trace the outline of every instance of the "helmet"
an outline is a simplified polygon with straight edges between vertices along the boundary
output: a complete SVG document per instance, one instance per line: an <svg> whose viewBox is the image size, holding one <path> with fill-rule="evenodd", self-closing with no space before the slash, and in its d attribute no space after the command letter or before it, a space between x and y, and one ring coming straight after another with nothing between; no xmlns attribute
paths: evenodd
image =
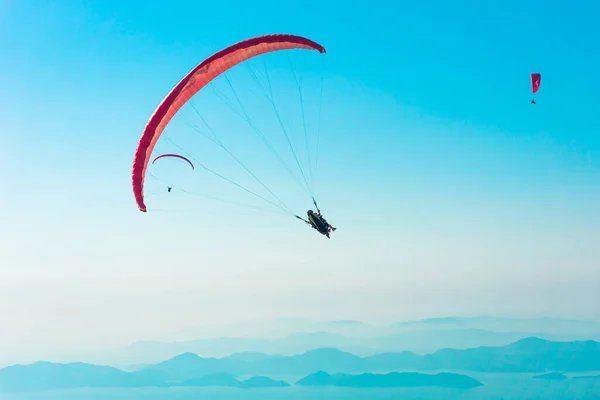
<svg viewBox="0 0 600 400"><path fill-rule="evenodd" d="M307 215L312 215L314 213L313 210L308 210L307 213Z"/></svg>

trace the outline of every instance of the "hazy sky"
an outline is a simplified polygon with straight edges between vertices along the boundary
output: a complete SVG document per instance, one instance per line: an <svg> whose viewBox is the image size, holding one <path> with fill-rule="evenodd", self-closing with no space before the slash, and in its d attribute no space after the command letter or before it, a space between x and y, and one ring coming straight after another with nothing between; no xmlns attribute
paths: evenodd
<svg viewBox="0 0 600 400"><path fill-rule="evenodd" d="M600 117L598 100L600 60L597 2L531 1L365 1L284 3L273 1L165 1L0 0L0 154L2 193L0 203L0 355L43 354L49 348L113 345L140 339L179 339L185 327L288 317L385 321L432 316L485 314L593 317L600 315ZM239 40L267 33L295 33L325 45L328 54L293 54L300 73L324 77L322 137L315 183L321 207L329 221L339 228L329 241L299 221L179 193L167 198L162 182L154 187L160 196L148 196L149 213L138 212L131 190L131 164L139 136L150 115L169 90L203 58ZM309 199L295 194L295 184L248 129L238 149L299 214L311 206ZM181 142L196 158L218 164L221 172L235 174L234 161L198 136ZM243 192L215 180L200 168L193 172L194 191L238 201L250 201ZM198 100L224 134L239 134L233 112L227 118L215 97ZM544 74L536 105L531 105L529 73L538 71ZM297 94L293 85L281 83L279 91L285 111ZM184 164L162 170L168 176L191 174ZM266 106L256 119L274 121L273 110ZM316 100L306 99L309 109L314 122ZM252 82L241 78L240 91ZM282 63L272 71L283 75Z"/></svg>

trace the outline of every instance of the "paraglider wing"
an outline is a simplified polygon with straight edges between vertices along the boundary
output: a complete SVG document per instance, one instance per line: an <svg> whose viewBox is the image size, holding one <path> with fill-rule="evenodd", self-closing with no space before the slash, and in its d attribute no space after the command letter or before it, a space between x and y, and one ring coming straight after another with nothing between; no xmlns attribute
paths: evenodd
<svg viewBox="0 0 600 400"><path fill-rule="evenodd" d="M532 88L532 93L534 93L534 94L538 92L541 82L541 74L539 73L533 73L531 74Z"/></svg>
<svg viewBox="0 0 600 400"><path fill-rule="evenodd" d="M256 37L235 44L215 54L202 62L186 75L162 101L149 120L144 129L138 144L134 157L132 176L132 183L134 195L139 209L143 212L148 211L144 202L143 186L148 162L154 148L160 136L172 118L183 106L186 102L211 81L224 72L236 65L258 55L281 50L298 49L315 50L325 54L325 48L311 40L298 36L281 34Z"/></svg>
<svg viewBox="0 0 600 400"><path fill-rule="evenodd" d="M152 165L153 164L158 160L162 158L169 157L178 158L183 160L187 162L191 167L194 171L195 168L192 162L187 158L183 156L175 154L165 154L158 156L152 161Z"/></svg>

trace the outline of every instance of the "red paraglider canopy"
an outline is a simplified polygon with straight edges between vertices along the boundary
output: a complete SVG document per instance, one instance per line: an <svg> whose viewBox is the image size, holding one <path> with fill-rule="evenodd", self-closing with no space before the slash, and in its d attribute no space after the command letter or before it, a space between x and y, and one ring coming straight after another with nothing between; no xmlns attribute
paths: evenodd
<svg viewBox="0 0 600 400"><path fill-rule="evenodd" d="M187 158L183 156L175 154L165 154L158 156L152 161L152 165L153 164L158 160L162 158L169 157L177 158L181 159L185 161L191 166L193 170L195 169L193 163Z"/></svg>
<svg viewBox="0 0 600 400"><path fill-rule="evenodd" d="M533 73L531 74L532 88L532 93L534 93L534 94L538 92L541 82L541 74L539 73Z"/></svg>
<svg viewBox="0 0 600 400"><path fill-rule="evenodd" d="M186 102L211 81L224 72L238 64L259 55L280 50L297 49L316 50L322 53L326 51L324 47L304 37L284 34L276 34L257 37L237 43L213 55L198 65L180 81L174 89L168 94L155 111L146 125L138 144L134 157L132 176L132 183L134 195L139 209L143 212L148 211L144 202L144 194L143 190L145 175L149 159L160 136L172 118L183 106Z"/></svg>

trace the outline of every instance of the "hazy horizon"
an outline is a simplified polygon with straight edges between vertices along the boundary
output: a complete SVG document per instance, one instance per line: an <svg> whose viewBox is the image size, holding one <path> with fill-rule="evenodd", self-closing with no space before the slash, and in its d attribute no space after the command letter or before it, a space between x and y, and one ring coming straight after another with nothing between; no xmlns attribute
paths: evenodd
<svg viewBox="0 0 600 400"><path fill-rule="evenodd" d="M202 357L226 357L236 353L252 352L274 355L294 355L321 348L335 348L361 356L365 356L390 352L410 351L419 354L429 354L444 348L460 349L484 346L503 346L531 336L553 341L600 340L600 320L584 320L543 317L538 318L495 316L449 316L412 320L396 320L371 322L354 320L315 320L304 318L281 318L266 320L255 320L243 323L203 326L189 326L182 329L174 329L161 336L149 337L140 337L130 341L96 344L65 343L62 347L49 347L46 342L23 349L17 348L3 352L0 367L18 364L31 364L39 361L60 362L83 362L127 368L133 365L159 362L189 351Z"/></svg>

